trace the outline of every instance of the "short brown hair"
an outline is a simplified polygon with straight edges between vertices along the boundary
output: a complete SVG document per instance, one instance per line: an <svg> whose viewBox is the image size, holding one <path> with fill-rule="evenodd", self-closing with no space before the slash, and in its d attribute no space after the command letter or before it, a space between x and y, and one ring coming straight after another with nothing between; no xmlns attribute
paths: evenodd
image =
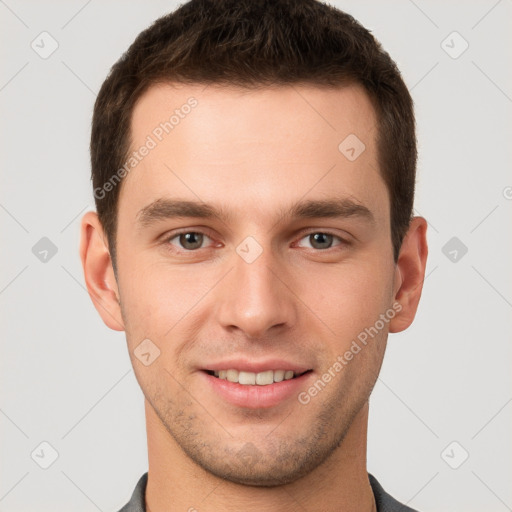
<svg viewBox="0 0 512 512"><path fill-rule="evenodd" d="M116 266L116 243L117 207L121 183L100 196L96 194L126 161L131 142L131 115L136 101L153 84L160 82L175 82L193 84L230 84L246 88L257 88L274 85L307 84L336 87L355 83L363 86L375 109L378 123L377 144L379 167L390 196L391 236L395 262L412 216L417 155L413 101L396 65L368 30L348 14L316 0L191 0L174 11L160 18L138 35L130 47L114 65L103 84L95 102L90 145L93 184L98 215L107 237L114 270Z"/></svg>

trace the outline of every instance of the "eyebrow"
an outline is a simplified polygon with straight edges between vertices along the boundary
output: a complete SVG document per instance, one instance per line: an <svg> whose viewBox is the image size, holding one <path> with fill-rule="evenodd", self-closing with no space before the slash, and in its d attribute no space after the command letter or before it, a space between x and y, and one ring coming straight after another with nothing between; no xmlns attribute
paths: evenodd
<svg viewBox="0 0 512 512"><path fill-rule="evenodd" d="M175 218L188 218L188 217L219 220L223 222L230 222L233 218L233 214L221 206L217 207L203 202L163 198L159 198L137 212L136 223L142 228L147 227L158 221ZM295 219L330 218L342 218L357 217L374 224L375 219L371 211L365 206L349 198L333 199L310 200L300 201L291 206L288 210L280 209L280 217Z"/></svg>

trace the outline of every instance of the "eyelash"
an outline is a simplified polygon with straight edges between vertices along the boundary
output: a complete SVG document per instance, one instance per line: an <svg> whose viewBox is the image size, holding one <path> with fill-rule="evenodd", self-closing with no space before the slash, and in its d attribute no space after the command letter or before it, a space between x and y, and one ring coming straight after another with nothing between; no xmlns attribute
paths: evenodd
<svg viewBox="0 0 512 512"><path fill-rule="evenodd" d="M205 231L185 229L165 236L163 243L170 252L177 253L188 253L192 254L207 248L202 248L191 250L183 249L179 251L175 250L170 242L181 235L191 233L204 235L211 239L213 238ZM314 251L320 253L327 253L336 248L342 246L348 246L352 244L349 241L328 230L315 230L302 232L301 231L299 241L313 234L321 234L333 236L339 240L340 244L324 249L320 249L310 248Z"/></svg>

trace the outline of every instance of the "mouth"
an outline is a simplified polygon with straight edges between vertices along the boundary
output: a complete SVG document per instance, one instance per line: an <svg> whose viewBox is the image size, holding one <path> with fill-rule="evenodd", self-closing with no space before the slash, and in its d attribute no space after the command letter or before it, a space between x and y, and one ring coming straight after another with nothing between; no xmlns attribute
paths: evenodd
<svg viewBox="0 0 512 512"><path fill-rule="evenodd" d="M210 393L223 403L243 409L268 409L287 404L293 404L293 397L304 389L308 387L315 374L314 367L307 363L283 358L274 358L268 357L264 360L252 359L240 356L232 356L229 360L217 361L210 361L197 369L205 384L205 392Z"/></svg>
<svg viewBox="0 0 512 512"><path fill-rule="evenodd" d="M279 369L254 372L232 369L224 369L222 370L203 370L209 375L217 378L221 380L225 380L229 382L246 386L268 386L273 384L298 378L308 373L312 372L312 368L304 371Z"/></svg>

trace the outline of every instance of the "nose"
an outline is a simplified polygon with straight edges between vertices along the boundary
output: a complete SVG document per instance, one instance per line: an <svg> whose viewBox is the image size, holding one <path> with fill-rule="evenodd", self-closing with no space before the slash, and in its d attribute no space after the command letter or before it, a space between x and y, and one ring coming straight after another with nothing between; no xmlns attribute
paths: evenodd
<svg viewBox="0 0 512 512"><path fill-rule="evenodd" d="M280 329L290 328L294 326L297 318L297 302L292 292L293 286L289 275L284 270L285 264L274 257L270 248L265 248L255 261L246 260L237 253L233 255L232 262L234 266L218 288L216 297L218 320L223 328L229 331L239 330L249 339L261 339L273 335Z"/></svg>

